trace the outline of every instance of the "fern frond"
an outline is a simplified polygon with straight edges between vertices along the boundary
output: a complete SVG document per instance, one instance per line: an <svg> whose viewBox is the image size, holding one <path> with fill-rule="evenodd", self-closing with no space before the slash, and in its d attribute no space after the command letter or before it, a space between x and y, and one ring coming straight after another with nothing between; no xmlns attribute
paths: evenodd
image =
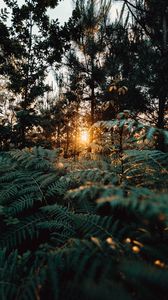
<svg viewBox="0 0 168 300"><path fill-rule="evenodd" d="M88 214L89 215L76 215L74 218L74 219L77 229L84 238L89 238L93 236L100 237L98 238L105 239L111 237L117 233L115 232L119 233L118 230L118 222L114 221L112 217L104 217L96 215L92 215Z"/></svg>
<svg viewBox="0 0 168 300"><path fill-rule="evenodd" d="M35 202L40 201L41 203L42 199L40 197L34 196L31 194L24 194L24 195L20 197L17 201L13 202L7 210L7 212L13 216L17 215L30 208L34 206Z"/></svg>
<svg viewBox="0 0 168 300"><path fill-rule="evenodd" d="M37 223L43 219L45 217L41 214L35 214L37 215L32 215L23 219L20 219L15 226L14 224L10 225L9 226L6 230L6 231L1 233L0 242L0 246L1 248L14 249L18 247L25 241L28 239L28 240L32 240L33 238L37 238L39 233L36 227Z"/></svg>

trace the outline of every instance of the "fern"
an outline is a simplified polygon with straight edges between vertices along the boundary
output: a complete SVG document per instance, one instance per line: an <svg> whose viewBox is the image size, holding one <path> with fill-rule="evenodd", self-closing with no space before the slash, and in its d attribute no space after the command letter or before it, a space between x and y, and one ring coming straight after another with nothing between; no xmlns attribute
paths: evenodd
<svg viewBox="0 0 168 300"><path fill-rule="evenodd" d="M80 299L119 299L124 300L145 299L154 300L158 298L166 299L168 290L167 286L168 209L167 182L167 166L168 158L166 153L152 150L123 150L122 155L116 150L107 158L87 161L83 159L76 163L63 162L66 168L57 169L58 152L35 148L30 150L13 151L2 155L0 170L0 191L1 195L0 218L1 231L0 242L0 295L3 300L16 300L52 299L63 300ZM5 252L2 248L6 248Z"/></svg>
<svg viewBox="0 0 168 300"><path fill-rule="evenodd" d="M125 157L123 157L123 166L124 170L123 174L126 178L127 180L133 184L135 184L137 178L138 185L146 186L156 188L158 187L162 188L166 188L167 187L166 183L168 180L168 155L164 153L157 151L151 151L147 150L143 151L137 151L133 150L135 151L128 151L125 153ZM159 175L162 174L162 176Z"/></svg>
<svg viewBox="0 0 168 300"><path fill-rule="evenodd" d="M12 221L13 219L8 219L12 222L8 222L9 225L7 227L5 231L1 233L0 243L0 247L2 248L13 249L18 247L23 244L23 242L27 240L25 239L31 240L38 237L38 231L36 227L37 223L42 219L44 218L42 214L37 214L39 215L32 215L23 219L21 218L17 221L15 226Z"/></svg>
<svg viewBox="0 0 168 300"><path fill-rule="evenodd" d="M8 256L7 261L6 258L5 251L0 251L0 271L1 269L0 276L0 291L1 299L5 299L3 300L10 299L15 299L16 294L19 287L16 283L15 281L17 257L17 251L13 253Z"/></svg>
<svg viewBox="0 0 168 300"><path fill-rule="evenodd" d="M41 201L41 198L38 198L34 197L30 194L25 194L25 195L20 197L19 200L16 201L11 204L8 210L7 210L9 214L14 215L18 215L27 209L28 209L34 206L35 202L40 201Z"/></svg>

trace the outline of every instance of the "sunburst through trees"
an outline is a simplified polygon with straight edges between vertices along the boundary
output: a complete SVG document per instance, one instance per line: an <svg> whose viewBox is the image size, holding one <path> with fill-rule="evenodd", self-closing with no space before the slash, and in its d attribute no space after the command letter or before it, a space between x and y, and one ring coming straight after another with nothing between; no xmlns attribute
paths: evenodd
<svg viewBox="0 0 168 300"><path fill-rule="evenodd" d="M74 0L72 17L62 26L54 16L55 9L50 16L48 8L57 9L58 0L4 0L5 5L0 14L0 229L0 300L154 300L158 299L167 300L168 296L168 120L168 100L168 0L128 0L119 1L117 14L112 8L114 0ZM61 2L66 5L68 0Z"/></svg>

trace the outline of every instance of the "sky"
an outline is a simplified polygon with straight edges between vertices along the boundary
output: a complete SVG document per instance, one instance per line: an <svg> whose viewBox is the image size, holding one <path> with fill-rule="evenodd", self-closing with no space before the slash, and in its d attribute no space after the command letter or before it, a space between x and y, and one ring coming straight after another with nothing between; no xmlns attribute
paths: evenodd
<svg viewBox="0 0 168 300"><path fill-rule="evenodd" d="M50 16L55 19L58 18L60 22L60 24L64 24L64 22L66 22L69 18L71 16L72 10L72 1L70 0L65 0L61 1L59 5L53 10L54 9L49 9L48 11Z"/></svg>

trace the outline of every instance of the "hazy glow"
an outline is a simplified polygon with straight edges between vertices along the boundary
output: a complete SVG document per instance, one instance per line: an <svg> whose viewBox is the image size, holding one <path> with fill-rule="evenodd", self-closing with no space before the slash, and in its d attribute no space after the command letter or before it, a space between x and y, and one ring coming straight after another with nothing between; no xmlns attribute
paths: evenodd
<svg viewBox="0 0 168 300"><path fill-rule="evenodd" d="M86 131L82 131L80 135L80 141L83 143L88 143L89 141L89 133L85 130Z"/></svg>

